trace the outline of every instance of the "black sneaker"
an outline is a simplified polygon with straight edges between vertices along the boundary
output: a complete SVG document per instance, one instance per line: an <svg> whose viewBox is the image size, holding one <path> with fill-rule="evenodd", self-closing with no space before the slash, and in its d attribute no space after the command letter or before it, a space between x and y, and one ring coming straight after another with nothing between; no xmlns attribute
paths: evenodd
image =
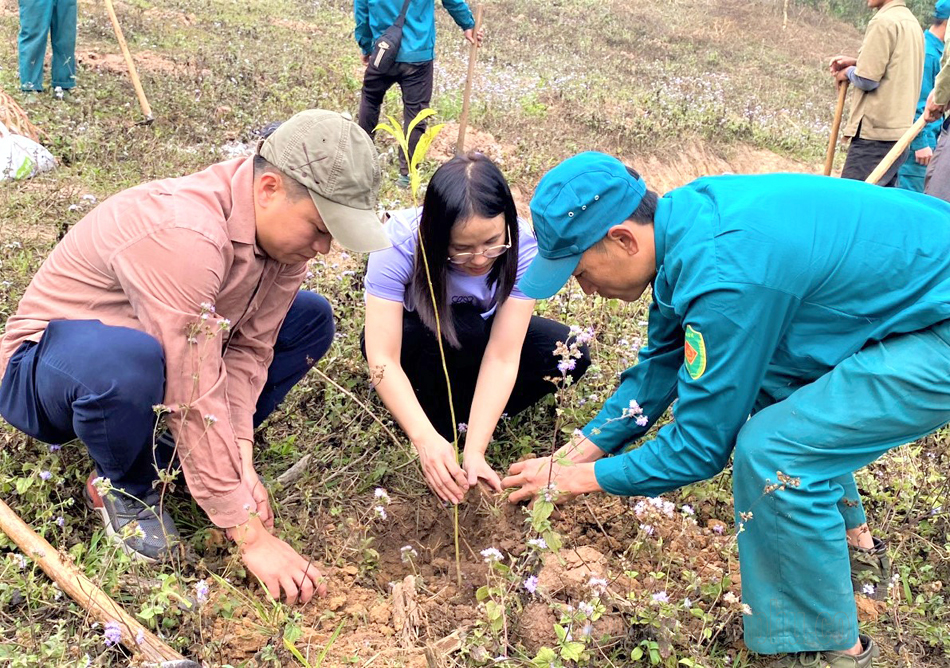
<svg viewBox="0 0 950 668"><path fill-rule="evenodd" d="M160 493L156 490L152 490L141 500L131 498L118 490L110 490L102 496L93 482L97 477L93 473L88 479L84 489L84 496L88 507L101 515L108 535L116 542L132 557L150 563L160 561L169 556L172 550L180 541L180 536L171 517L164 508L159 509Z"/></svg>

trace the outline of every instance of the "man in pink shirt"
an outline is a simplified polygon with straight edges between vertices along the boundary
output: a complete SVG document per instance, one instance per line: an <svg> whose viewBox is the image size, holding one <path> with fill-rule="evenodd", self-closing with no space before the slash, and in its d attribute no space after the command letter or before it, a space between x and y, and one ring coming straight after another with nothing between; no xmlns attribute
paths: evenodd
<svg viewBox="0 0 950 668"><path fill-rule="evenodd" d="M150 561L162 558L179 537L173 522L160 502L179 461L191 494L212 520L240 545L243 561L277 598L283 590L289 603L326 591L319 570L274 534L269 498L253 466L252 433L330 345L334 330L331 307L322 296L299 290L310 258L328 252L333 237L350 250L369 252L390 246L375 211L380 174L372 141L355 123L334 112L311 110L295 115L261 143L255 156L219 163L197 174L145 184L113 195L80 221L46 259L29 286L0 343L0 415L17 428L42 441L57 444L79 438L86 445L97 471L86 484L86 500L103 516L108 531L132 554ZM155 439L157 413L164 413L169 432Z"/></svg>

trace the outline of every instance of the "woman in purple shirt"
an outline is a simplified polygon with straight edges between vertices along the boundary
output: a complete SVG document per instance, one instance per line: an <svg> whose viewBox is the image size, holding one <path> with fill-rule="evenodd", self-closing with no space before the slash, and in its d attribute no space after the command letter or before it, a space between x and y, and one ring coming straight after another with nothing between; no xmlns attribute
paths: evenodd
<svg viewBox="0 0 950 668"><path fill-rule="evenodd" d="M526 224L519 221L508 184L499 169L483 154L472 153L451 159L436 171L427 189L423 208L393 212L385 226L393 247L370 255L365 283L366 291L365 352L377 392L417 449L428 484L442 500L457 503L480 477L500 492L500 478L485 461L485 452L501 414L515 415L556 389L545 377L560 376L554 351L558 341L566 341L570 334L568 326L533 315L534 303L515 286L537 252L537 244ZM420 227L435 291L457 422L467 424L462 468L458 465L451 441L454 431L436 334L436 318L418 242ZM587 348L570 374L576 381L590 364Z"/></svg>

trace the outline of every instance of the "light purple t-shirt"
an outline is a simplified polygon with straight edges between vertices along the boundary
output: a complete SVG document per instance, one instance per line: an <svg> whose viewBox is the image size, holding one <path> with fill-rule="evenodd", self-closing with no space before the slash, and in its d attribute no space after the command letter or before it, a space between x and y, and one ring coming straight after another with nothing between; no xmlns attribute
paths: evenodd
<svg viewBox="0 0 950 668"><path fill-rule="evenodd" d="M409 290L418 236L417 232L421 210L413 208L390 212L390 217L384 226L392 244L392 248L370 253L365 279L366 294L391 301L402 302L407 310L415 310ZM487 276L470 276L449 265L447 291L450 304L474 303L481 312L483 318L487 318L493 314L497 306L495 295L497 283L489 287L487 283ZM517 279L521 278L537 253L537 243L527 224L519 218L519 251ZM509 297L520 299L530 299L514 286Z"/></svg>

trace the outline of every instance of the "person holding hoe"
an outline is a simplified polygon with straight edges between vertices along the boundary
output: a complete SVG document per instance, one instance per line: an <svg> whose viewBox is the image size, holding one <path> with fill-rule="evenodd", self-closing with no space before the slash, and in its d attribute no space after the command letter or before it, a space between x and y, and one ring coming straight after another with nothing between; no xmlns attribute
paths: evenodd
<svg viewBox="0 0 950 668"><path fill-rule="evenodd" d="M393 247L370 256L365 280L366 298L365 351L375 389L417 449L427 483L442 501L460 503L469 487L481 479L500 492L500 478L485 461L485 453L501 414L515 415L557 389L551 378L574 383L591 363L586 345L569 370L554 353L559 341L566 343L573 334L568 326L533 314L535 302L515 287L538 250L527 224L520 220L507 182L495 163L480 153L471 153L450 159L435 172L427 188L422 208L392 212L385 227ZM455 419L467 427L462 467L458 463L452 442L458 425L453 424L436 329L440 328L451 386ZM434 309L425 263L427 258L437 305ZM426 257L418 240L422 236Z"/></svg>
<svg viewBox="0 0 950 668"><path fill-rule="evenodd" d="M940 69L940 63L943 55L948 19L950 19L950 0L938 0L935 6L933 23L925 33L925 61L920 94L914 121L925 112L926 103ZM899 187L923 193L926 171L936 147L942 124L938 119L924 127L910 145L911 155L899 169Z"/></svg>
<svg viewBox="0 0 950 668"><path fill-rule="evenodd" d="M830 63L830 71L840 86L852 83L851 104L848 123L842 134L851 140L841 177L864 181L912 124L920 91L924 59L924 38L918 21L902 0L867 0L868 7L878 11L869 23L857 58L837 55ZM898 186L898 170L906 158L905 151L879 180L880 186Z"/></svg>
<svg viewBox="0 0 950 668"><path fill-rule="evenodd" d="M242 561L276 599L283 590L289 604L327 591L318 567L276 536L268 494L254 466L253 432L331 344L335 328L329 303L315 292L299 291L309 258L328 252L333 238L348 248L368 253L390 245L374 210L380 175L374 144L357 125L338 113L311 109L291 117L258 146L257 154L217 164L196 174L144 184L111 196L75 225L44 262L27 289L0 342L0 413L11 425L44 442L57 445L79 438L88 450L97 470L86 483L86 501L104 518L107 530L130 555L151 562L168 556L179 535L161 500L179 462L189 491L214 524L239 544ZM156 414L164 414L169 432L157 438Z"/></svg>
<svg viewBox="0 0 950 668"><path fill-rule="evenodd" d="M542 178L531 203L539 253L517 287L530 298L549 298L574 276L585 293L635 302L651 286L647 346L599 413L557 456L514 464L503 481L512 502L529 500L551 480L558 494L572 495L600 491L618 495L656 495L716 475L734 454L733 485L744 602L752 608L744 618L745 644L756 653L779 654L772 667L867 668L879 651L870 637L859 636L848 545L869 549L872 543L852 473L893 448L931 433L950 422L950 223L950 203L903 190L878 188L862 182L796 174L704 177L658 198L639 175L611 156L585 152L561 163ZM674 401L673 420L634 448ZM894 220L901 220L901 234L894 236Z"/></svg>
<svg viewBox="0 0 950 668"><path fill-rule="evenodd" d="M355 37L360 49L365 71L358 116L359 125L373 138L378 124L381 106L388 90L396 83L401 87L404 112L404 129L425 109L430 106L434 82L434 64L436 33L434 0L354 0ZM459 27L468 42L480 45L483 35L480 29L476 35L474 18L465 0L442 0L442 4ZM399 150L400 174L396 184L403 188L410 187L408 164L403 152ZM417 144L427 127L423 120L415 126L409 138L409 155L413 155ZM398 34L397 40L390 39L395 28ZM393 46L395 53L386 54L386 49Z"/></svg>

